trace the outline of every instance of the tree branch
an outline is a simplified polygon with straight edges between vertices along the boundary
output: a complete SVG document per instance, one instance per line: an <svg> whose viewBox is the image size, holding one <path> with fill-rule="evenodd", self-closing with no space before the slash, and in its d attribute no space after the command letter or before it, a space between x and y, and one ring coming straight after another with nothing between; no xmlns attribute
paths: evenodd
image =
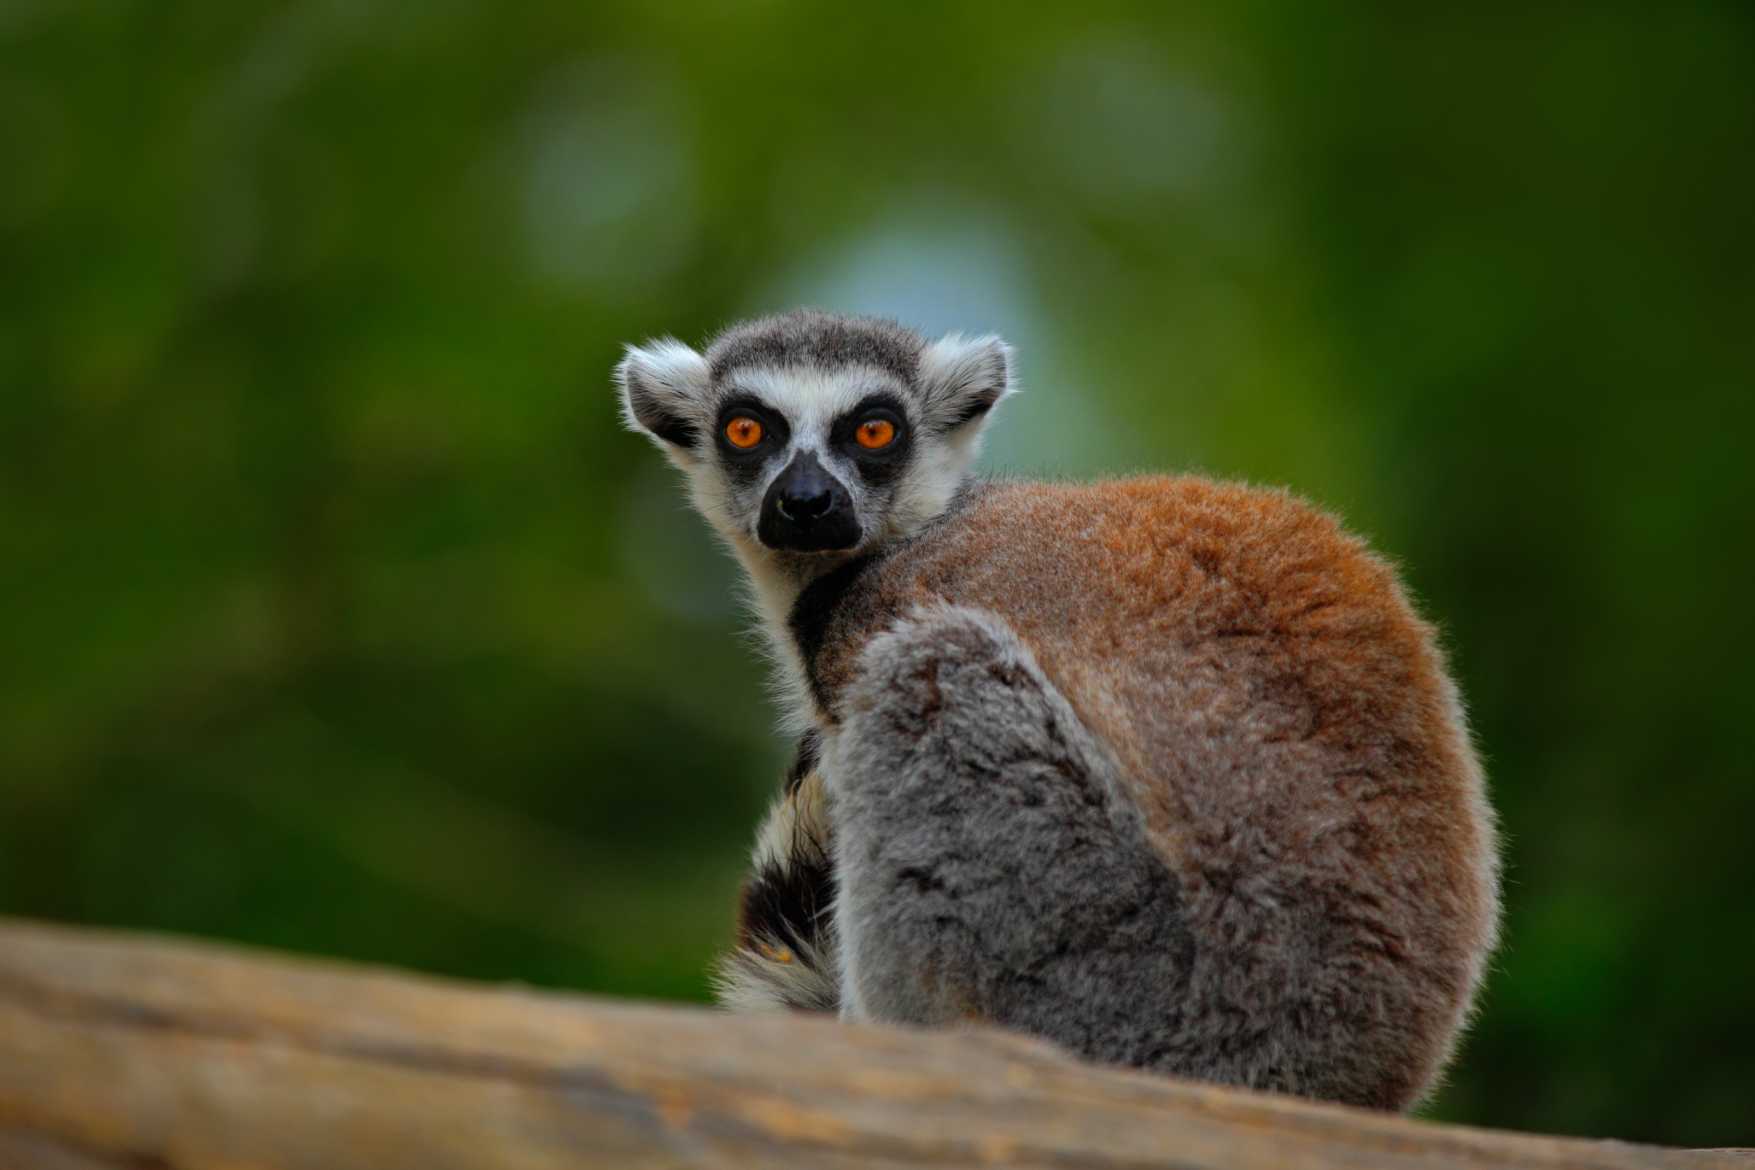
<svg viewBox="0 0 1755 1170"><path fill-rule="evenodd" d="M734 1017L697 1009L609 1002L235 952L210 945L0 921L0 1167L161 1170L246 1166L274 1170L615 1167L789 1168L1002 1166L1127 1168L1456 1167L1690 1168L1755 1166L1733 1152L1694 1152L1463 1129L1086 1066L1034 1042L989 1031L932 1034L856 1027L808 1017Z"/></svg>

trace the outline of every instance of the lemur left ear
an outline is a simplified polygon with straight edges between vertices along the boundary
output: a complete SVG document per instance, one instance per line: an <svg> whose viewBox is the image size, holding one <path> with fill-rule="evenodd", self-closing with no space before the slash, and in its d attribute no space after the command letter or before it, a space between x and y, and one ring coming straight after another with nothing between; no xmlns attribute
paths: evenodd
<svg viewBox="0 0 1755 1170"><path fill-rule="evenodd" d="M926 422L941 432L950 432L982 418L1003 398L1012 392L1012 349L994 334L970 339L954 333L928 345L921 354L919 378Z"/></svg>
<svg viewBox="0 0 1755 1170"><path fill-rule="evenodd" d="M646 434L671 456L687 460L700 442L702 424L699 409L709 386L709 365L699 353L672 338L649 341L645 347L628 346L624 359L617 365L614 377L619 390L624 421L630 429Z"/></svg>

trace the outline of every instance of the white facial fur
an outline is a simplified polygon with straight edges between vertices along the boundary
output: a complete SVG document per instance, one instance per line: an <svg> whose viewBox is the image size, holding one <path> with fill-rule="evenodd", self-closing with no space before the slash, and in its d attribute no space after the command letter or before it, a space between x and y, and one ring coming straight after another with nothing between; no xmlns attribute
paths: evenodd
<svg viewBox="0 0 1755 1170"><path fill-rule="evenodd" d="M810 453L851 493L861 526L861 543L845 555L856 555L880 544L886 532L878 494L868 490L854 461L830 441L832 425L872 394L887 393L905 401L908 391L894 376L872 367L850 366L827 370L809 366L786 367L758 366L732 370L721 389L724 396L748 395L785 418L792 431L785 447L767 461L754 491L740 494L736 511L750 539L756 539L757 512L769 487L796 455Z"/></svg>

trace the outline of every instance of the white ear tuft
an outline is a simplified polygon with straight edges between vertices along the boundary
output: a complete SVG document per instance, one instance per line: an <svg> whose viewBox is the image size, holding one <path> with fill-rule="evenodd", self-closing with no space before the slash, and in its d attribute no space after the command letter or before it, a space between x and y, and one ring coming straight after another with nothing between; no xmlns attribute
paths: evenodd
<svg viewBox="0 0 1755 1170"><path fill-rule="evenodd" d="M927 422L943 433L955 430L984 418L999 401L1012 392L1012 349L994 334L971 338L953 333L930 344L922 351L919 377Z"/></svg>
<svg viewBox="0 0 1755 1170"><path fill-rule="evenodd" d="M699 444L703 422L700 411L709 385L709 367L705 359L693 349L671 338L663 338L639 347L628 345L624 359L617 365L614 377L619 390L624 421L629 428L648 435L673 454L690 452Z"/></svg>

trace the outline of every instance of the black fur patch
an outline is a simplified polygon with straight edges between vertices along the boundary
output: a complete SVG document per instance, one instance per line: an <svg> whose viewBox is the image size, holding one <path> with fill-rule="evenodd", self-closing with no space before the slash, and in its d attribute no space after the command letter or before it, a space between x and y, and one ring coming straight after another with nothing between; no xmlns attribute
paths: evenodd
<svg viewBox="0 0 1755 1170"><path fill-rule="evenodd" d="M876 558L868 556L854 559L815 580L801 592L791 612L789 626L804 665L808 683L818 706L827 711L831 706L831 698L822 683L818 668L817 658L825 643L830 625L841 602L860 585L865 572L875 563Z"/></svg>
<svg viewBox="0 0 1755 1170"><path fill-rule="evenodd" d="M887 371L911 388L916 384L923 341L919 335L895 322L873 318L839 316L812 310L800 310L736 326L714 340L707 353L714 382L723 379L727 372L740 366L811 364L826 368L850 365L866 365Z"/></svg>
<svg viewBox="0 0 1755 1170"><path fill-rule="evenodd" d="M815 730L809 730L801 737L794 760L785 777L784 790L786 796L790 798L796 794L806 776L815 769L820 759L821 747L821 734Z"/></svg>
<svg viewBox="0 0 1755 1170"><path fill-rule="evenodd" d="M963 405L959 412L944 429L948 432L987 414L998 401L998 390L980 393Z"/></svg>
<svg viewBox="0 0 1755 1170"><path fill-rule="evenodd" d="M698 432L693 424L679 419L670 418L654 428L654 433L661 439L674 445L688 449L694 449L698 441Z"/></svg>
<svg viewBox="0 0 1755 1170"><path fill-rule="evenodd" d="M865 481L876 486L885 486L900 477L912 462L913 448L912 424L904 404L898 396L888 393L870 394L851 410L838 417L830 428L829 441L849 457ZM872 416L886 418L895 425L897 433L889 446L875 451L860 447L855 438L859 425Z"/></svg>
<svg viewBox="0 0 1755 1170"><path fill-rule="evenodd" d="M721 405L716 415L716 446L729 478L746 487L759 480L768 461L785 448L790 436L790 427L786 419L753 396L740 394L728 397ZM763 437L753 448L740 449L731 445L725 433L725 426L737 415L746 415L759 421L763 428Z"/></svg>
<svg viewBox="0 0 1755 1170"><path fill-rule="evenodd" d="M832 920L835 890L832 866L820 842L797 843L785 863L772 862L762 865L746 879L741 896L737 938L739 947L761 954L761 944L789 946L795 953L796 961L804 962L804 954L817 955L824 949L820 941L825 925Z"/></svg>
<svg viewBox="0 0 1755 1170"><path fill-rule="evenodd" d="M654 395L635 378L629 385L629 401L636 420L649 431L665 442L687 449L694 449L699 441L699 430L694 424L665 410Z"/></svg>

